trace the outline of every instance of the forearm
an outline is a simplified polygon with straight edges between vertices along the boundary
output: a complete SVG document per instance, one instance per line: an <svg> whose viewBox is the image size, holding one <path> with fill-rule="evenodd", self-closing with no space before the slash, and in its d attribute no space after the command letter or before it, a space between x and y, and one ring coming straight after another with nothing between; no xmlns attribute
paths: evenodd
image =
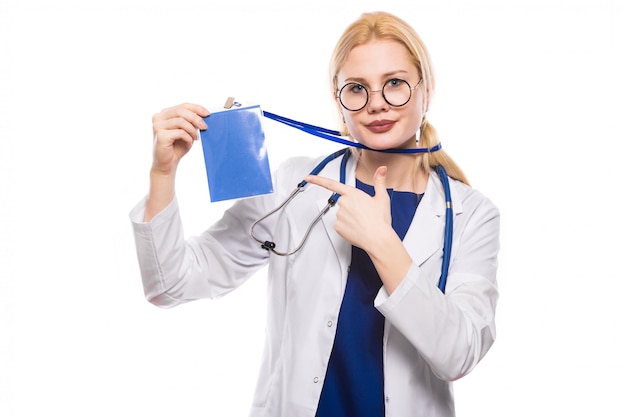
<svg viewBox="0 0 626 417"><path fill-rule="evenodd" d="M415 348L429 363L436 374L443 380L455 380L468 373L484 356L495 340L495 313L498 296L496 277L499 246L499 214L492 204L482 198L479 202L463 201L467 216L458 216L455 220L455 234L462 237L454 240L452 255L445 295L438 289L437 284L441 274L442 251L435 251L425 259L411 253L419 263L413 263L393 294L388 294L385 288L379 292L374 304L385 317Z"/></svg>
<svg viewBox="0 0 626 417"><path fill-rule="evenodd" d="M150 221L159 213L173 201L175 194L175 172L168 174L161 173L154 169L150 170L150 185L146 205L144 219L145 223Z"/></svg>
<svg viewBox="0 0 626 417"><path fill-rule="evenodd" d="M227 210L223 218L201 234L185 239L178 205L175 199L149 222L143 222L146 204L145 198L135 206L129 215L133 226L139 264L145 295L153 304L163 307L172 307L179 304L201 298L219 298L239 286L257 270L267 263L269 256L266 251L262 251L253 240L245 238L252 218L256 218L267 211L267 205L262 205L263 198L240 200ZM274 200L268 195L271 204Z"/></svg>
<svg viewBox="0 0 626 417"><path fill-rule="evenodd" d="M497 298L497 289L489 280L476 276L467 276L463 278L464 284L456 289L442 294L433 281L420 272L420 267L413 265L403 283L398 287L393 295L388 295L381 291L375 302L376 306L394 328L398 330L430 365L433 372L442 380L453 381L469 373L490 348L495 339L494 309Z"/></svg>
<svg viewBox="0 0 626 417"><path fill-rule="evenodd" d="M395 232L391 228L391 233L377 239L375 247L368 252L386 290L388 294L392 294L407 274L411 266L413 261Z"/></svg>

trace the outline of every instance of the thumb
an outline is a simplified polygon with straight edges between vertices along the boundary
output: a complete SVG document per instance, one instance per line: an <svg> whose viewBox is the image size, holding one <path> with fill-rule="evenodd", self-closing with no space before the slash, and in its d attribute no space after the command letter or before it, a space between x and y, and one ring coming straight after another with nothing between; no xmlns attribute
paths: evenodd
<svg viewBox="0 0 626 417"><path fill-rule="evenodd" d="M386 181L387 167L385 166L381 166L375 171L373 180L375 192L375 196L388 196L386 185Z"/></svg>

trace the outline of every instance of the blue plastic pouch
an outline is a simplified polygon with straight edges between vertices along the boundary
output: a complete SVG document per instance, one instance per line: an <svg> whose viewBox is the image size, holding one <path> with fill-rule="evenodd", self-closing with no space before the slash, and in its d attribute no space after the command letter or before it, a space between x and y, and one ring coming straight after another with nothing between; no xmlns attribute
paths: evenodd
<svg viewBox="0 0 626 417"><path fill-rule="evenodd" d="M210 198L212 202L249 197L272 193L273 186L263 127L261 122L262 112L259 105L237 108L215 112L204 118L208 128L200 133L209 188Z"/></svg>

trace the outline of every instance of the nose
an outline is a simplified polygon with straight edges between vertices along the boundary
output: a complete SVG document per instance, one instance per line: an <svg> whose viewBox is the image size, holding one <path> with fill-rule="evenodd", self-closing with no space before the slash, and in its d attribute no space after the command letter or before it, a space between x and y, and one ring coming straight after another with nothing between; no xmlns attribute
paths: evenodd
<svg viewBox="0 0 626 417"><path fill-rule="evenodd" d="M369 97L367 105L368 111L373 113L386 110L389 106L383 95L382 90L373 90L369 92Z"/></svg>

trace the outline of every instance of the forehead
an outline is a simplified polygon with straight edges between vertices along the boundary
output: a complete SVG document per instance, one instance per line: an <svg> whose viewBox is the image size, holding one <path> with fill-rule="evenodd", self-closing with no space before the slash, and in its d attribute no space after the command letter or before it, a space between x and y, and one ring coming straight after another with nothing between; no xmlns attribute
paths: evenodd
<svg viewBox="0 0 626 417"><path fill-rule="evenodd" d="M369 80L369 79L376 80L387 75L402 72L409 74L417 73L417 70L413 64L409 51L402 43L392 40L379 40L375 39L367 43L357 46L350 51L345 62L341 67L338 74L339 81L354 78Z"/></svg>

